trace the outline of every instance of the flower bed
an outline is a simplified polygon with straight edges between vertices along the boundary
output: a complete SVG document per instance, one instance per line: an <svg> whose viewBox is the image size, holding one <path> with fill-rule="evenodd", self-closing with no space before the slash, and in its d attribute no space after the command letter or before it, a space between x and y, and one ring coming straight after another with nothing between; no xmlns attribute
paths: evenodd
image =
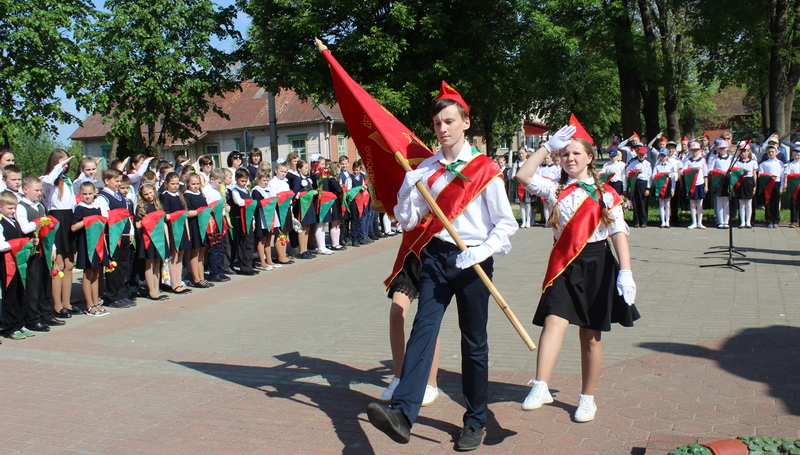
<svg viewBox="0 0 800 455"><path fill-rule="evenodd" d="M669 455L772 455L780 454L800 455L800 439L796 440L764 437L753 437L741 436L733 440L726 440L704 445L690 444L679 447L675 450L669 452Z"/></svg>

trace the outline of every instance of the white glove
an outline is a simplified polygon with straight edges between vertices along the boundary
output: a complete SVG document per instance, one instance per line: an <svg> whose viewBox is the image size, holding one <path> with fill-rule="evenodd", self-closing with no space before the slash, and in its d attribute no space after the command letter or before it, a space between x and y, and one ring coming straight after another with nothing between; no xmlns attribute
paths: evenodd
<svg viewBox="0 0 800 455"><path fill-rule="evenodd" d="M456 258L455 265L461 269L466 269L474 265L482 262L489 258L493 253L493 249L488 245L482 242L482 244L470 247L460 253Z"/></svg>
<svg viewBox="0 0 800 455"><path fill-rule="evenodd" d="M616 284L618 294L621 295L629 306L634 303L636 292L636 285L634 281L630 270L620 270L618 276Z"/></svg>
<svg viewBox="0 0 800 455"><path fill-rule="evenodd" d="M570 140L576 131L576 127L569 125L563 127L556 132L544 145L548 152L551 153L562 149L569 145Z"/></svg>
<svg viewBox="0 0 800 455"><path fill-rule="evenodd" d="M409 197L416 183L422 179L425 173L426 169L416 169L411 171L406 172L404 180L398 192L398 198L404 199Z"/></svg>

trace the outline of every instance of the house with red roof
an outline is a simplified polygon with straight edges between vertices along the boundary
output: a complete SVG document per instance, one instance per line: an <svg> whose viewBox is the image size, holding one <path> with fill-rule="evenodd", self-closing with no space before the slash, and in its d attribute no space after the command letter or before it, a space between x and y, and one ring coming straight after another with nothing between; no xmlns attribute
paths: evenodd
<svg viewBox="0 0 800 455"><path fill-rule="evenodd" d="M235 150L247 153L242 142L243 131L247 130L252 140L253 147L261 149L266 161L270 161L270 133L268 96L265 90L252 81L242 83L242 90L211 99L231 118L225 119L211 112L200 122L201 128L195 138L187 141L168 141L162 152L162 158L172 162L178 155L187 155L194 164L201 155L208 155L214 159L217 167L225 167L227 155ZM351 162L357 159L355 145L346 134L346 128L339 106L320 104L316 106L310 101L302 101L293 90L284 90L275 96L278 159L285 158L291 151L299 154L300 158L307 161L314 155L335 159L342 155L349 155ZM103 159L103 165L112 159L112 145L105 137L110 130L110 123L102 123L102 115L94 114L85 120L82 126L73 133L70 139L82 142L84 155Z"/></svg>

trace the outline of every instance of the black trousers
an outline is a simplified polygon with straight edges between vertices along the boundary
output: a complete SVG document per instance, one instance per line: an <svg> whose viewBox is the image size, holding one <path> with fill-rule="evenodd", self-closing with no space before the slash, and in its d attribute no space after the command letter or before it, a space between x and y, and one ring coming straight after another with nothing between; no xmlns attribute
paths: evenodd
<svg viewBox="0 0 800 455"><path fill-rule="evenodd" d="M130 274L130 270L132 266L132 257L131 236L122 236L121 244L117 248L111 260L116 262L116 268L112 271L105 274L105 285L106 293L112 301L117 301L122 299L131 297L129 284Z"/></svg>
<svg viewBox="0 0 800 455"><path fill-rule="evenodd" d="M765 222L769 224L770 223L780 223L780 192L779 185L776 183L773 187L769 203L766 203L766 197L765 200Z"/></svg>
<svg viewBox="0 0 800 455"><path fill-rule="evenodd" d="M28 261L26 285L27 303L27 312L25 320L25 324L33 324L54 318L55 314L51 294L51 280L45 260L37 251Z"/></svg>
<svg viewBox="0 0 800 455"><path fill-rule="evenodd" d="M7 287L5 285L5 273L0 273L0 280L2 280L2 291L3 297L1 318L2 322L3 333L9 335L16 331L20 330L24 325L27 311L27 307L24 303L25 296L25 292L19 272L16 270L16 274Z"/></svg>
<svg viewBox="0 0 800 455"><path fill-rule="evenodd" d="M245 233L238 224L234 232L234 249L239 262L239 272L253 272L252 264L254 248L253 232Z"/></svg>
<svg viewBox="0 0 800 455"><path fill-rule="evenodd" d="M464 425L485 427L488 396L488 344L487 329L489 290L472 268L464 270L455 267L455 260L460 252L457 246L434 238L423 250L418 309L414 320L411 334L407 344L400 382L392 397L392 406L401 410L411 423L415 421L422 403L433 358L436 341L444 314L454 295L456 300L461 338L462 370L462 389L467 409L463 418ZM480 265L491 279L493 270L493 258L490 257Z"/></svg>
<svg viewBox="0 0 800 455"><path fill-rule="evenodd" d="M634 188L630 190L632 196L633 212L633 225L647 225L647 201L648 197L644 195L647 190L647 181L637 179Z"/></svg>

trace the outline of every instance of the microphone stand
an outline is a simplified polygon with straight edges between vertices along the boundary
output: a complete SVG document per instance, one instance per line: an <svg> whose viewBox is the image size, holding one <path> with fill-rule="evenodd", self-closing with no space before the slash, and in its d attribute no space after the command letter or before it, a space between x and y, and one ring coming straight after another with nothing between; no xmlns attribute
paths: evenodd
<svg viewBox="0 0 800 455"><path fill-rule="evenodd" d="M726 262L721 264L710 264L700 265L701 268L710 267L722 267L731 268L742 272L746 271L740 266L750 264L750 262L744 261L737 261L733 256L734 253L742 257L747 257L741 252L748 250L735 248L733 242L733 229L729 219L728 228L728 234L729 242L728 246L719 246L710 248L718 251L708 251L703 254L715 254L721 252L718 250L727 250L728 258ZM736 152L731 155L731 162L727 170L722 179L721 184L727 184L729 188L731 175L734 165L741 156L742 148L737 148ZM739 217L743 216L740 212ZM730 207L730 197L729 202Z"/></svg>

